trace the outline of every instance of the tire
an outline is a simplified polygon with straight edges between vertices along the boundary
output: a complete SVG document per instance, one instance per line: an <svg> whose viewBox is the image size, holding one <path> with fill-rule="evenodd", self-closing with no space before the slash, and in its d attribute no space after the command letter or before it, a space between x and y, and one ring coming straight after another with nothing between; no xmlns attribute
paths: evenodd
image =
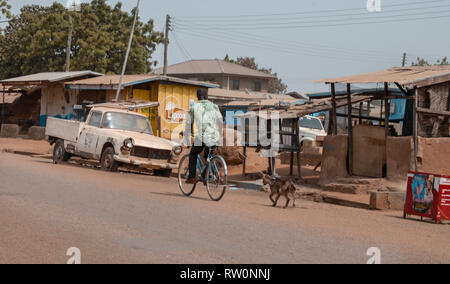
<svg viewBox="0 0 450 284"><path fill-rule="evenodd" d="M53 163L56 164L63 162L67 162L70 159L71 155L70 153L66 152L64 145L64 140L60 140L62 139L56 141L53 151Z"/></svg>
<svg viewBox="0 0 450 284"><path fill-rule="evenodd" d="M105 171L112 172L116 172L121 164L114 160L115 151L113 147L108 147L103 151L101 159L101 169Z"/></svg>
<svg viewBox="0 0 450 284"><path fill-rule="evenodd" d="M216 156L210 161L211 165L207 171L207 190L208 194L213 201L220 201L223 197L226 191L227 187L227 166L223 158Z"/></svg>
<svg viewBox="0 0 450 284"><path fill-rule="evenodd" d="M188 177L189 173L189 155L185 155L181 160L179 165L178 174L178 178L179 186L181 191L184 196L191 196L195 190L197 185L198 184L189 185L191 184L186 184L186 181Z"/></svg>

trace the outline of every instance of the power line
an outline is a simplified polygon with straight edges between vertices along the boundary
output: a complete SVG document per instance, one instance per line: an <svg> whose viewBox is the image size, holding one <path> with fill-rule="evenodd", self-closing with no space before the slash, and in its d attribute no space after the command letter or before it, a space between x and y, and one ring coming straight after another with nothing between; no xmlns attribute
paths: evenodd
<svg viewBox="0 0 450 284"><path fill-rule="evenodd" d="M342 22L330 21L332 20L322 21L309 21L313 24L300 25L282 24L266 26L260 25L255 26L243 25L236 26L230 25L210 26L210 29L203 24L194 24L188 25L181 23L177 22L175 26L182 29L187 28L202 30L213 29L222 31L223 30L258 30L265 29L263 30L276 29L297 29L302 28L325 27L348 26L370 24L379 24L397 22L401 22L423 20L431 20L444 18L449 17L450 10L446 10L430 13L417 13L395 16L398 18L391 19L391 17L381 17L377 18L377 21L358 21L354 22L354 19L350 19L336 20ZM422 15L428 15L433 16L432 18L428 17L415 17L411 18L399 19L399 17L421 16ZM318 23L322 23L326 21L326 24L315 24ZM448 13L442 15L440 13Z"/></svg>
<svg viewBox="0 0 450 284"><path fill-rule="evenodd" d="M282 13L262 14L233 15L222 16L218 15L214 16L197 16L179 17L179 19L230 19L237 18L266 17L292 15L318 14L323 13L334 13L338 12L359 11L364 11L368 12L366 8L350 8L346 9L338 9L318 10L295 12ZM428 1L421 1L406 3L399 4L383 5L383 8L408 6L419 5L427 5L433 3L448 2L448 0L432 0Z"/></svg>
<svg viewBox="0 0 450 284"><path fill-rule="evenodd" d="M371 18L375 18L379 17L380 13L369 13L366 11L363 13L355 13L335 15L312 15L304 17L304 16L299 19L299 17L295 17L267 18L245 18L233 20L209 19L190 20L186 20L178 18L177 19L179 23L184 24L215 23L225 23L229 25L245 24L249 26L248 22L252 22L250 25L260 25L262 21L266 24L270 24L273 23L277 24L288 21L290 21L284 24L311 22L303 20L308 19L327 18L327 23L336 19L333 18L342 17L363 16L364 19ZM403 13L407 11L420 11L424 14L424 10L444 8L449 8L450 6L449 4L445 5L441 5L426 7L404 8L397 10L393 10L383 11L383 15L395 13ZM427 11L430 12L438 12L436 11ZM362 19L360 18L351 18L354 19Z"/></svg>
<svg viewBox="0 0 450 284"><path fill-rule="evenodd" d="M185 34L204 39L209 39L211 40L224 42L247 47L263 49L274 51L280 54L284 54L319 57L336 60L364 62L377 62L384 61L392 63L399 59L393 60L384 60L380 58L376 59L364 58L353 58L349 57L345 58L324 53L315 52L309 51L301 51L301 52L297 49L287 47L277 46L269 44L263 44L255 42L238 39L233 39L225 37L221 37L203 33L187 32L182 32Z"/></svg>
<svg viewBox="0 0 450 284"><path fill-rule="evenodd" d="M393 53L389 56L376 53L364 53L360 51L359 54L354 51L340 51L315 47L308 47L302 46L297 43L293 43L254 36L249 35L231 34L225 31L221 32L220 36L215 33L204 31L200 32L197 32L196 35L206 34L206 35L215 37L219 40L225 38L231 40L237 40L240 42L245 42L253 44L262 45L269 45L273 47L280 48L289 49L295 51L302 51L311 53L316 54L320 51L320 54L326 54L336 56L340 56L345 55L355 57L359 57L363 59L385 60L387 59L398 60L397 52L394 57ZM196 32L191 31L192 34Z"/></svg>

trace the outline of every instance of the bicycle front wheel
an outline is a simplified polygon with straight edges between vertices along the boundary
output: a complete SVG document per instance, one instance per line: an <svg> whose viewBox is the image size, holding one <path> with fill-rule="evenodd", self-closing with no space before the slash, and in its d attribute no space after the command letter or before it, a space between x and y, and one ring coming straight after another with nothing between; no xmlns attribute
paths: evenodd
<svg viewBox="0 0 450 284"><path fill-rule="evenodd" d="M181 160L179 166L178 172L178 176L179 186L182 193L186 196L191 196L195 190L196 186L196 184L190 185L192 184L187 184L186 181L188 179L189 173L189 155L185 155Z"/></svg>
<svg viewBox="0 0 450 284"><path fill-rule="evenodd" d="M212 159L208 168L207 175L207 190L208 194L213 201L220 201L223 197L226 191L227 185L227 167L225 162L222 157L217 156Z"/></svg>

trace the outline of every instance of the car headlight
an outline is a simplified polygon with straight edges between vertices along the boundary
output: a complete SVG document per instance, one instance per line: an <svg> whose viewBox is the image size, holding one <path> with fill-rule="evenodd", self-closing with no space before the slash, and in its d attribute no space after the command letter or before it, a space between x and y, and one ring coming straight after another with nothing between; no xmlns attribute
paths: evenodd
<svg viewBox="0 0 450 284"><path fill-rule="evenodd" d="M181 154L183 150L181 146L176 146L173 148L173 152L177 155L180 155Z"/></svg>
<svg viewBox="0 0 450 284"><path fill-rule="evenodd" d="M132 149L134 146L134 142L132 138L129 138L125 140L124 143L124 147L129 148L127 149Z"/></svg>

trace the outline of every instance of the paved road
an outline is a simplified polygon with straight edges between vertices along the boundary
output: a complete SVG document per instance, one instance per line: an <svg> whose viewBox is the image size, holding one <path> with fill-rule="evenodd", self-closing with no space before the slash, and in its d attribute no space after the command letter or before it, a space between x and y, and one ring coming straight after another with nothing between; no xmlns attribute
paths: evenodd
<svg viewBox="0 0 450 284"><path fill-rule="evenodd" d="M181 197L175 180L141 175L108 173L72 165L52 165L49 160L0 153L0 263L66 263L69 257L65 255L68 248L77 246L81 251L81 262L86 263L303 263L366 263L369 258L365 253L369 247L381 248L381 259L383 263L450 263L450 227L401 219L401 212L380 213L301 200L296 209L283 210L269 207L268 196L263 193L240 191L228 192L221 203L208 201L204 188L200 188L192 198Z"/></svg>

